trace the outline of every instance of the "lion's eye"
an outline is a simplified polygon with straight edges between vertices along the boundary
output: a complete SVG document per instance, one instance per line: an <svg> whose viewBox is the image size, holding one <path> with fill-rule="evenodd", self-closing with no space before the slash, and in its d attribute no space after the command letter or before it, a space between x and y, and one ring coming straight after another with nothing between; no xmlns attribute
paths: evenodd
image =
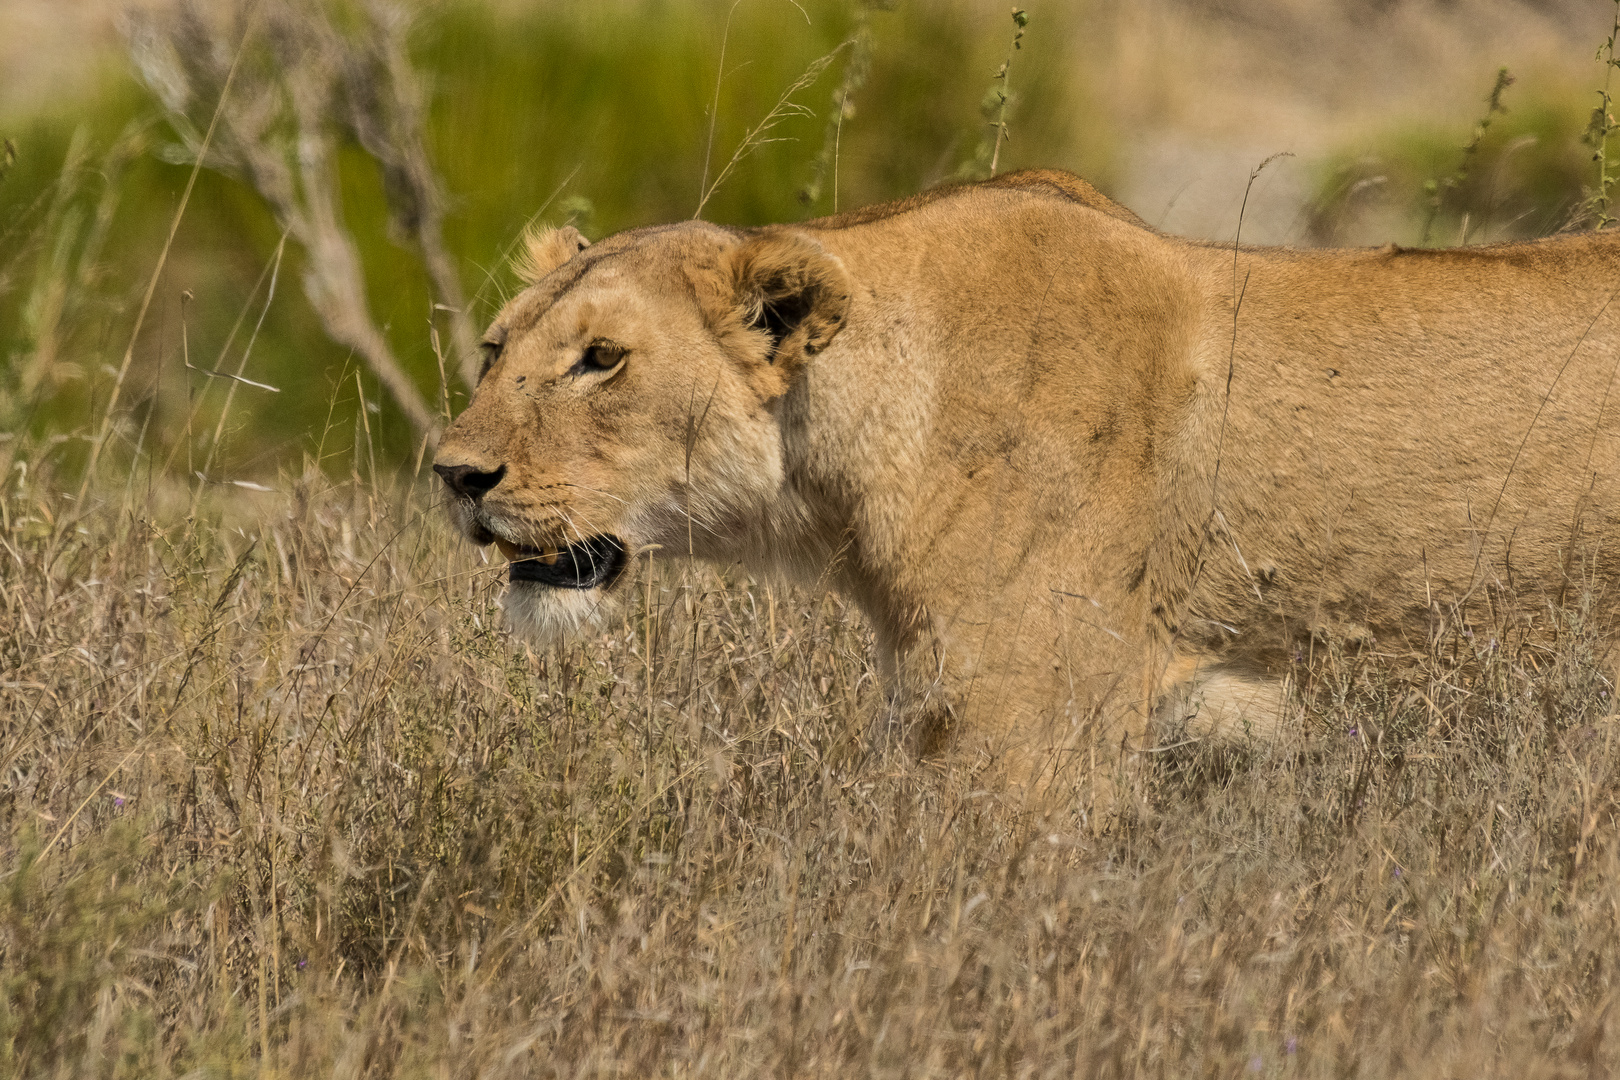
<svg viewBox="0 0 1620 1080"><path fill-rule="evenodd" d="M583 371L609 371L619 367L628 351L623 347L610 342L601 341L592 343L586 347L579 362L579 368Z"/></svg>

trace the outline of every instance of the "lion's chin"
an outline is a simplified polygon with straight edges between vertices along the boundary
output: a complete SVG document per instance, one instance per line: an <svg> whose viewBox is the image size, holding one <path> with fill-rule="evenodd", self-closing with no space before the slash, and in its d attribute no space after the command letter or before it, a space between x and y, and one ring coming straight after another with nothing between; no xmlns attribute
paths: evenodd
<svg viewBox="0 0 1620 1080"><path fill-rule="evenodd" d="M558 547L535 548L496 538L499 549L508 559L508 586L501 603L509 629L514 635L545 646L605 621L605 614L614 607L609 595L629 563L626 545L616 536L603 534Z"/></svg>
<svg viewBox="0 0 1620 1080"><path fill-rule="evenodd" d="M604 624L617 605L607 588L560 588L519 579L511 581L501 599L501 605L507 625L512 633L537 645L549 645L588 629Z"/></svg>

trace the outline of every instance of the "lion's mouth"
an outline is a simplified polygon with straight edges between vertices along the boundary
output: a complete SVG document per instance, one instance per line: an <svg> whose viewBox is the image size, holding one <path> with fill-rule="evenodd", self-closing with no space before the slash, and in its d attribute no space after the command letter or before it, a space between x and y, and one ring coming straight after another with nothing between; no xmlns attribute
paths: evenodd
<svg viewBox="0 0 1620 1080"><path fill-rule="evenodd" d="M509 560L509 580L513 583L530 582L554 588L593 589L609 584L621 573L627 562L627 551L622 541L612 535L601 535L559 548L539 548L515 544L497 538L496 543L503 555Z"/></svg>

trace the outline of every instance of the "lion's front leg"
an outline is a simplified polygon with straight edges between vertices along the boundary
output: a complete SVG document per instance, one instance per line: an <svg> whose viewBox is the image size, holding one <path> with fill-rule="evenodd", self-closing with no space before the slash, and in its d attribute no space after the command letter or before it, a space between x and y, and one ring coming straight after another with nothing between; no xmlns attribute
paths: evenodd
<svg viewBox="0 0 1620 1080"><path fill-rule="evenodd" d="M1152 743L1151 720L1158 679L1145 650L1106 634L1103 641L1065 639L1049 622L1036 634L997 636L981 633L965 644L963 634L938 635L900 657L893 671L897 677L896 718L909 748L921 757L947 756L961 768L991 772L1012 797L1029 804L1089 806L1104 819L1113 813L1124 789L1141 769L1145 750ZM1046 648L1032 646L1045 639Z"/></svg>

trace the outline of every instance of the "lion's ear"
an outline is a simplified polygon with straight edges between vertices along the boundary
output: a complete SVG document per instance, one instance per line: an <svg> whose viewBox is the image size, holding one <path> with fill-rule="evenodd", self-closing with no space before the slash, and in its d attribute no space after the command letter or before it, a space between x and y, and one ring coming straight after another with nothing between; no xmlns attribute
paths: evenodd
<svg viewBox="0 0 1620 1080"><path fill-rule="evenodd" d="M746 327L769 335L768 361L789 374L806 358L823 350L843 327L850 301L850 281L841 261L804 234L784 229L772 229L752 236L726 254L725 266L737 311Z"/></svg>
<svg viewBox="0 0 1620 1080"><path fill-rule="evenodd" d="M524 285L533 285L588 246L589 242L574 226L547 229L531 228L523 235L520 252L513 257L512 268Z"/></svg>

